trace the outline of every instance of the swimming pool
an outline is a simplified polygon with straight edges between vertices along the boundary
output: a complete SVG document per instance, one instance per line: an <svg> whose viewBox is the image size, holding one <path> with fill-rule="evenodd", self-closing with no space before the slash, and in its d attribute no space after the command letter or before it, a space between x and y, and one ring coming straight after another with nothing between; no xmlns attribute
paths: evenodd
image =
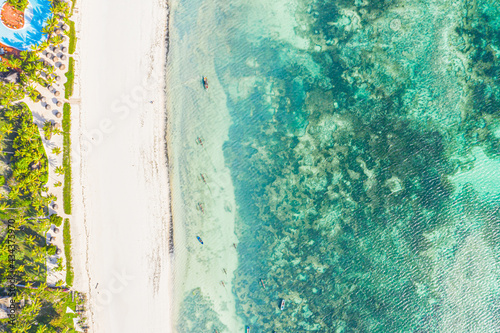
<svg viewBox="0 0 500 333"><path fill-rule="evenodd" d="M30 0L29 4L25 12L25 24L23 28L14 30L14 29L9 28L2 23L0 23L0 42L8 46L21 50L29 50L34 45L41 43L47 36L42 33L42 29L46 21L51 16L50 3L48 0ZM0 8L2 8L6 0L0 0Z"/></svg>

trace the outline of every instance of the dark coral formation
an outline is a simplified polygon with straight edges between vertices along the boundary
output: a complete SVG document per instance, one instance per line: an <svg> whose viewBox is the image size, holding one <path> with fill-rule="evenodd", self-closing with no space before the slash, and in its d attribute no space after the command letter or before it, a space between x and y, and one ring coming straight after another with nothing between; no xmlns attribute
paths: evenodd
<svg viewBox="0 0 500 333"><path fill-rule="evenodd" d="M492 157L498 154L500 95L498 57L500 50L500 6L492 0L463 1L343 0L319 0L302 2L296 12L297 34L311 42L308 50L299 49L281 40L266 39L258 41L243 30L231 34L231 57L238 60L227 63L227 50L222 50L217 68L226 92L235 92L234 82L253 77L255 85L247 96L228 93L228 103L234 123L225 147L225 158L231 169L236 192L239 266L234 282L238 314L256 331L298 332L438 332L450 306L449 295L447 265L454 262L456 253L468 257L462 246L478 239L492 248L498 237L498 209L495 204L477 196L472 188L455 188L451 180L456 173L472 167L471 147L481 147ZM278 309L281 298L286 300L285 311ZM260 279L265 280L266 290L261 286Z"/></svg>
<svg viewBox="0 0 500 333"><path fill-rule="evenodd" d="M223 332L226 328L220 321L216 312L212 308L212 304L208 298L202 295L199 289L194 289L184 298L180 308L180 315L183 320L179 321L177 331L181 333L202 333L220 331L218 332Z"/></svg>

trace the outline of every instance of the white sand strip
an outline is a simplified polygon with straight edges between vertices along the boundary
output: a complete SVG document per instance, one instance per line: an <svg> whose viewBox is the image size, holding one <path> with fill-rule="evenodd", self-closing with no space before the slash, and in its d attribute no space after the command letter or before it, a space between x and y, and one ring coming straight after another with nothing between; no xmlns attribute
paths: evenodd
<svg viewBox="0 0 500 333"><path fill-rule="evenodd" d="M78 28L77 85L72 113L73 143L74 200L72 226L74 242L75 289L90 292L90 332L171 332L170 315L170 299L171 291L168 243L170 217L169 208L169 191L165 145L165 103L164 99L167 13L165 0L88 0L77 2Z"/></svg>

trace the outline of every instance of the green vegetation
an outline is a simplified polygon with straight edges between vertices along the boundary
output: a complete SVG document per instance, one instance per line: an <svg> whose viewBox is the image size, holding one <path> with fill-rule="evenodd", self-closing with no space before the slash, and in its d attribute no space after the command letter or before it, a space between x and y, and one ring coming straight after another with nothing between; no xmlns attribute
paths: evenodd
<svg viewBox="0 0 500 333"><path fill-rule="evenodd" d="M29 2L27 1L29 0L7 0L7 1L11 6L20 11L24 12Z"/></svg>
<svg viewBox="0 0 500 333"><path fill-rule="evenodd" d="M15 103L27 97L36 102L40 96L37 86L47 86L55 83L55 67L47 62L40 60L40 52L51 45L57 45L63 42L62 37L54 33L62 18L68 25L67 33L70 37L69 50L72 54L76 48L75 25L68 18L70 14L70 4L61 0L50 0L53 14L47 21L43 31L47 36L47 40L33 47L31 51L23 51L18 54L6 54L0 62L0 71L11 83L0 82L0 143L1 147L0 164L0 286L5 287L9 278L15 284L24 284L27 288L17 288L14 301L19 303L29 298L30 302L25 304L17 311L14 325L10 325L7 320L0 320L0 331L36 333L51 332L73 332L73 319L78 315L65 313L66 307L75 310L76 302L71 300L71 295L57 288L47 288L46 257L56 253L57 249L54 245L46 246L46 233L52 223L60 228L63 221L62 217L55 215L45 218L48 214L48 204L57 197L47 192L48 172L49 164L38 128L33 122L33 115L25 103ZM51 148L54 154L63 153L63 165L57 168L60 173L64 173L63 206L66 213L71 214L70 120L70 105L65 103L63 111L64 146ZM69 220L65 219L63 232L67 270L66 282L69 286L73 283L74 275L71 263L71 241ZM67 99L73 94L74 66L74 58L69 58L67 81L65 85ZM47 121L43 126L44 135L49 139L54 135L63 133L53 124ZM28 0L8 0L14 7L23 10ZM10 270L11 264L8 258L13 245L15 249L14 274ZM59 257L57 270L62 270L62 259ZM62 182L56 182L54 186L62 186ZM62 279L57 285L65 284ZM15 222L8 225L8 219Z"/></svg>
<svg viewBox="0 0 500 333"><path fill-rule="evenodd" d="M51 223L57 226L58 227L60 227L62 223L63 218L57 215L58 214L54 214L49 217L50 224Z"/></svg>
<svg viewBox="0 0 500 333"><path fill-rule="evenodd" d="M70 30L69 31L67 34L69 38L69 53L72 54L75 52L76 48L76 35L75 24L73 21L69 20L67 20Z"/></svg>
<svg viewBox="0 0 500 333"><path fill-rule="evenodd" d="M63 175L64 173L64 168L61 166L59 166L55 168L54 172L59 175Z"/></svg>
<svg viewBox="0 0 500 333"><path fill-rule="evenodd" d="M73 268L72 265L71 246L72 244L70 230L70 223L68 218L67 217L64 221L63 234L64 242L64 246L66 261L66 285L71 286L73 282L74 276Z"/></svg>
<svg viewBox="0 0 500 333"><path fill-rule="evenodd" d="M74 76L74 61L73 57L70 57L69 60L67 73L65 75L68 81L64 84L65 88L65 98L68 99L72 96L73 92Z"/></svg>
<svg viewBox="0 0 500 333"><path fill-rule="evenodd" d="M51 121L46 121L44 124L43 128L44 134L46 140L50 140L52 136L52 130L54 127Z"/></svg>
<svg viewBox="0 0 500 333"><path fill-rule="evenodd" d="M42 142L37 127L32 121L32 115L25 103L5 107L0 115L1 119L11 126L4 125L2 136L4 139L2 143L2 152L16 152L13 154L4 154L5 162L10 166L10 170L3 174L5 182L9 190L5 198L1 198L0 203L0 218L6 218L9 214L9 210L21 210L28 215L34 215L39 216L43 215L43 208L47 205L49 198L42 197L40 194L43 186L48 180L48 162Z"/></svg>
<svg viewBox="0 0 500 333"><path fill-rule="evenodd" d="M71 108L69 104L65 102L63 109L63 119L62 123L63 131L63 159L64 179L63 196L63 200L64 212L69 215L71 214L72 207L71 188L72 184L71 167L71 160L70 156L71 142L70 134L71 126Z"/></svg>
<svg viewBox="0 0 500 333"><path fill-rule="evenodd" d="M41 333L64 332L76 332L69 327L73 327L73 318L77 318L78 315L73 313L66 313L66 308L76 309L77 304L81 304L77 296L72 301L72 295L68 292L64 292L60 289L54 288L47 288L46 284L41 284L35 288L29 288L19 289L18 293L14 299L17 303L24 299L30 299L31 303L25 305L16 316L14 326L10 326L6 331L24 333ZM0 322L7 322L7 319Z"/></svg>
<svg viewBox="0 0 500 333"><path fill-rule="evenodd" d="M34 100L39 94L33 86L33 82L42 85L52 84L55 80L53 75L50 75L54 72L54 68L52 65L39 61L39 55L33 51L21 51L19 57L9 54L5 56L7 61L0 62L0 72L5 72L9 74L17 73L18 77L18 83L3 84L0 92L8 94L5 97L2 93L1 104L5 105L11 104L12 102L23 98L25 94Z"/></svg>
<svg viewBox="0 0 500 333"><path fill-rule="evenodd" d="M49 245L45 248L47 249L47 254L50 256L55 255L57 250L57 247L54 245Z"/></svg>
<svg viewBox="0 0 500 333"><path fill-rule="evenodd" d="M51 0L52 3L51 12L56 15L61 15L65 17L69 16L70 14L70 7L68 3L64 1L60 0Z"/></svg>

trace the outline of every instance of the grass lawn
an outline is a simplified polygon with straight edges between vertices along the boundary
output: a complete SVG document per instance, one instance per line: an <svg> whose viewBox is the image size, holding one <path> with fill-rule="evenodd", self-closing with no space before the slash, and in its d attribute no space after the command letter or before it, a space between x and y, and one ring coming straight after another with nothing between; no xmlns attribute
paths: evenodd
<svg viewBox="0 0 500 333"><path fill-rule="evenodd" d="M65 103L63 109L63 119L62 123L63 131L63 161L64 175L63 198L63 202L64 212L69 215L71 214L72 206L71 189L72 185L71 164L70 151L71 153L71 140L70 136L71 124L71 108L69 103Z"/></svg>
<svg viewBox="0 0 500 333"><path fill-rule="evenodd" d="M74 78L74 61L73 56L69 58L68 70L66 74L65 75L68 81L64 84L65 88L65 98L68 99L72 96L73 92Z"/></svg>
<svg viewBox="0 0 500 333"><path fill-rule="evenodd" d="M68 50L70 54L73 54L75 52L76 48L76 36L75 23L71 20L68 19L67 22L69 26L69 31L67 34L69 38L69 48Z"/></svg>
<svg viewBox="0 0 500 333"><path fill-rule="evenodd" d="M64 248L66 259L66 285L71 286L73 282L74 276L73 267L72 267L71 244L70 223L68 218L66 218L64 222L63 234L64 242Z"/></svg>

